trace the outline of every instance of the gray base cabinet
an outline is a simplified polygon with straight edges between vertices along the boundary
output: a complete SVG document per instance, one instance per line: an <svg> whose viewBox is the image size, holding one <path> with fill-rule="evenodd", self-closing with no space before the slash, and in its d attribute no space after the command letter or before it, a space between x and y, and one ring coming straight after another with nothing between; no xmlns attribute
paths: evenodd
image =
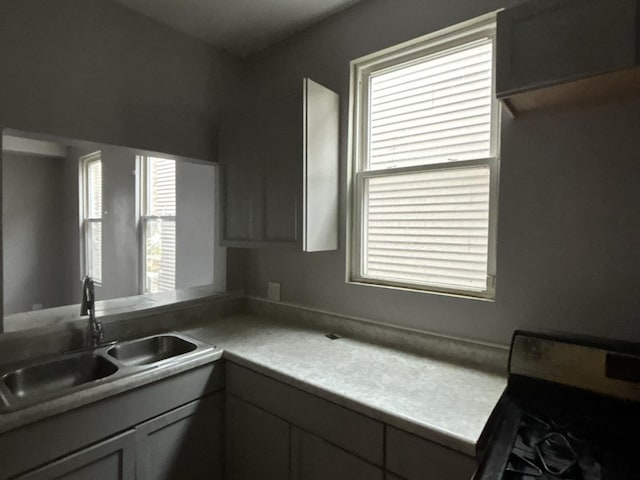
<svg viewBox="0 0 640 480"><path fill-rule="evenodd" d="M227 435L227 480L240 480L287 479L289 474L290 427L288 423L233 396L228 396L226 405L227 425L226 429Z"/></svg>
<svg viewBox="0 0 640 480"><path fill-rule="evenodd" d="M474 458L396 428L236 364L226 363L227 391L227 478L231 480L422 480L471 480L476 467Z"/></svg>
<svg viewBox="0 0 640 480"><path fill-rule="evenodd" d="M180 478L195 480L201 479L216 480L222 479L224 462L223 455L223 419L224 395L220 393L179 408L136 427L136 467L138 480L172 480Z"/></svg>
<svg viewBox="0 0 640 480"><path fill-rule="evenodd" d="M292 427L291 434L291 480L351 480L355 479L362 480L383 480L383 471L355 456L313 435Z"/></svg>
<svg viewBox="0 0 640 480"><path fill-rule="evenodd" d="M221 361L196 368L61 414L50 417L0 435L0 479L41 480L65 479L92 480L120 480L199 479L222 480L224 465L224 393L224 369Z"/></svg>
<svg viewBox="0 0 640 480"><path fill-rule="evenodd" d="M89 447L20 477L16 480L50 480L54 479L77 480L132 480L136 479L135 470L135 458L136 452L133 430L123 434Z"/></svg>

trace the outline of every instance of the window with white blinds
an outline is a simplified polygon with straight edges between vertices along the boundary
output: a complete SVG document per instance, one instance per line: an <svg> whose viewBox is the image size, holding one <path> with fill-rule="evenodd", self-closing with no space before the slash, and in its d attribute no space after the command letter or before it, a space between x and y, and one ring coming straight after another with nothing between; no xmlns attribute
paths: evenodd
<svg viewBox="0 0 640 480"><path fill-rule="evenodd" d="M350 279L353 281L490 298L494 295L499 110L494 95L494 56L495 16L493 15L352 62L353 127L352 162L354 167L351 227Z"/></svg>
<svg viewBox="0 0 640 480"><path fill-rule="evenodd" d="M102 223L103 201L103 188L101 153L98 151L80 158L82 170L82 198L81 207L83 222L82 228L83 236L83 255L84 275L90 275L96 285L102 285Z"/></svg>
<svg viewBox="0 0 640 480"><path fill-rule="evenodd" d="M176 160L144 156L140 156L138 160L140 165L141 179L140 198L141 202L142 254L142 263L144 287L144 293L155 293L165 291L171 291L175 290L176 268Z"/></svg>

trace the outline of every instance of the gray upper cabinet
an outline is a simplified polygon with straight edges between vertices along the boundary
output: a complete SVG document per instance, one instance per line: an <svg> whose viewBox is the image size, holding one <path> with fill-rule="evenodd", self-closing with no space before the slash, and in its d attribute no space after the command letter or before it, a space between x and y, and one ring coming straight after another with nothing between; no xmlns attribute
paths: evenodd
<svg viewBox="0 0 640 480"><path fill-rule="evenodd" d="M223 209L222 228L224 245L248 248L271 246L293 248L307 252L337 250L338 226L338 136L339 98L336 93L308 79L303 79L300 91L286 97L271 101L254 110L233 116L222 126L220 136L220 161L223 167Z"/></svg>
<svg viewBox="0 0 640 480"><path fill-rule="evenodd" d="M535 0L500 12L497 19L496 82L496 94L510 110L515 113L563 104L592 102L639 93L640 71L638 67L639 23L638 0Z"/></svg>
<svg viewBox="0 0 640 480"><path fill-rule="evenodd" d="M16 480L51 480L55 479L76 480L132 480L136 479L135 468L135 444L133 431L129 431L118 436L89 447L20 477Z"/></svg>

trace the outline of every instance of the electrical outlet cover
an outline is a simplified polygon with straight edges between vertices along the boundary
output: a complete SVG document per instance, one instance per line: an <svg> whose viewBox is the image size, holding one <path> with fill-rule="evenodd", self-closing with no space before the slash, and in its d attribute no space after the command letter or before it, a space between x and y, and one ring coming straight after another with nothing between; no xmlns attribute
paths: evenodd
<svg viewBox="0 0 640 480"><path fill-rule="evenodd" d="M268 290L267 295L270 300L279 301L280 301L281 297L280 292L280 283L270 282L268 282Z"/></svg>

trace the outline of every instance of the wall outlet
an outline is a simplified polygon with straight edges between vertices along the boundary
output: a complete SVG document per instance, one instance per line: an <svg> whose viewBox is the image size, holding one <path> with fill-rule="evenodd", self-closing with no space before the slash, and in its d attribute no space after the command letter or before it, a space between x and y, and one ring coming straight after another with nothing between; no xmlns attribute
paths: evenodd
<svg viewBox="0 0 640 480"><path fill-rule="evenodd" d="M267 293L268 299L276 301L280 301L281 297L280 292L280 283L270 282L268 282L268 289Z"/></svg>

